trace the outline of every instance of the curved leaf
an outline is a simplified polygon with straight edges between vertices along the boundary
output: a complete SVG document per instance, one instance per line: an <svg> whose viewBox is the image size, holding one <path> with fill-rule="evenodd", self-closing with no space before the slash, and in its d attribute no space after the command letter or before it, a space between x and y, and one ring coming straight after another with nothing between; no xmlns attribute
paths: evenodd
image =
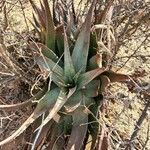
<svg viewBox="0 0 150 150"><path fill-rule="evenodd" d="M72 119L71 115L62 115L58 123L55 123L54 127L53 125L51 131L52 132L49 137L50 141L49 139L49 144L47 148L47 149L51 150L57 148L55 149L64 150L65 144L65 136L70 130L72 126Z"/></svg>
<svg viewBox="0 0 150 150"><path fill-rule="evenodd" d="M55 53L55 29L53 19L51 14L49 5L47 0L43 0L44 5L45 9L45 11L46 19L45 17L46 23L46 43L47 47L54 51Z"/></svg>
<svg viewBox="0 0 150 150"><path fill-rule="evenodd" d="M85 89L82 89L82 91L86 97L94 97L98 96L98 92L100 87L100 81L98 80L94 80L92 81L88 84L86 85Z"/></svg>
<svg viewBox="0 0 150 150"><path fill-rule="evenodd" d="M101 68L102 66L102 59L101 54L98 54L94 55L94 56L90 58L88 65L88 70L95 69L99 67Z"/></svg>
<svg viewBox="0 0 150 150"><path fill-rule="evenodd" d="M62 89L59 94L55 104L54 104L53 108L49 110L49 114L45 119L42 124L39 128L41 128L49 122L58 112L63 106L72 94L75 92L76 88L72 88L71 90L70 88L68 95L66 89Z"/></svg>
<svg viewBox="0 0 150 150"><path fill-rule="evenodd" d="M37 55L35 55L35 60L41 69L47 70L52 76L51 76L54 83L61 87L61 86L65 86L64 78L63 73L63 69L56 63L50 59L49 59L45 57L45 58L41 56L40 57L37 53Z"/></svg>
<svg viewBox="0 0 150 150"><path fill-rule="evenodd" d="M76 91L68 100L64 105L65 110L64 111L68 113L73 112L78 106L79 108L79 106L81 103L82 99L82 95L81 91Z"/></svg>
<svg viewBox="0 0 150 150"><path fill-rule="evenodd" d="M88 114L86 112L84 107L80 108L79 108L75 110L72 116L73 116L73 125L71 134L69 140L66 150L80 150L83 145L84 140L87 132L88 124L87 125L88 121Z"/></svg>
<svg viewBox="0 0 150 150"><path fill-rule="evenodd" d="M64 42L65 46L64 51L64 68L65 78L65 82L68 84L72 84L73 80L73 78L75 75L75 71L72 60L70 53L68 42L66 33L64 31Z"/></svg>
<svg viewBox="0 0 150 150"><path fill-rule="evenodd" d="M79 107L83 106L88 107L93 103L93 101L92 97L87 97L85 93L85 92L82 91L84 90L79 90L75 92L68 100L65 104L64 107L65 108L64 112L68 113L72 113L74 111ZM93 93L90 95L91 96Z"/></svg>
<svg viewBox="0 0 150 150"><path fill-rule="evenodd" d="M37 113L43 112L43 109L45 111L49 109L50 106L54 104L57 99L58 95L59 95L60 89L58 88L54 88L56 89L53 89L47 92L43 97L44 98L40 98L42 99L38 102L37 108L36 106L35 112L39 112Z"/></svg>
<svg viewBox="0 0 150 150"><path fill-rule="evenodd" d="M129 75L122 74L118 73L116 73L110 70L111 71L106 71L102 74L105 75L109 78L111 82L121 82L125 81L130 80Z"/></svg>
<svg viewBox="0 0 150 150"><path fill-rule="evenodd" d="M105 75L100 75L99 80L100 78L100 83L99 94L103 94L105 91L105 90L110 82L110 79Z"/></svg>
<svg viewBox="0 0 150 150"><path fill-rule="evenodd" d="M61 25L57 27L55 31L56 33L56 39L55 37L56 43L56 51L58 56L61 57L63 55L64 51L64 28L63 30L64 27L65 26Z"/></svg>
<svg viewBox="0 0 150 150"><path fill-rule="evenodd" d="M43 44L41 43L33 43L33 42L29 44L30 49L36 52L41 51L43 55L52 60L56 63L57 61L58 63L59 58L58 57L53 51Z"/></svg>
<svg viewBox="0 0 150 150"><path fill-rule="evenodd" d="M84 86L85 86L89 83L95 78L105 71L107 69L103 68L98 68L96 69L95 69L91 71L89 71L79 76L78 81L77 79L78 85L78 89L84 88Z"/></svg>
<svg viewBox="0 0 150 150"><path fill-rule="evenodd" d="M82 73L84 73L86 69L87 64L87 60L89 51L90 33L92 18L94 9L96 2L96 0L94 0L88 12L87 17L86 16L85 22L82 27L81 32L79 34L76 42L75 45L72 55L72 58L73 62L76 72L77 72L81 69L82 69Z"/></svg>

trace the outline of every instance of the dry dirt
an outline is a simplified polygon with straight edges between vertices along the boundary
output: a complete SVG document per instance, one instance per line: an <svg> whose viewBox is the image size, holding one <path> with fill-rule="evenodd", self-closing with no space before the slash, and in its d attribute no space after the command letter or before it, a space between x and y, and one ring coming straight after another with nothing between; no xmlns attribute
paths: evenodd
<svg viewBox="0 0 150 150"><path fill-rule="evenodd" d="M134 129L136 122L140 115L144 105L139 96L138 93L133 93L129 92L127 86L124 84L112 84L108 90L109 95L106 96L108 108L107 112L107 116L104 116L104 120L110 126L110 130L115 130L119 134L118 136L125 140L129 138ZM24 52L25 41L27 40L28 30L31 31L32 27L28 20L28 19L32 19L32 12L31 7L28 2L23 1L23 13L21 6L19 2L15 4L16 0L12 0L8 6L10 10L7 16L9 25L5 33L4 37L6 45L9 46L13 44L17 45L15 49L10 53L12 57L21 61L21 65L26 66L26 70L30 65L27 59L30 57L30 53ZM15 80L8 81L0 85L0 104L11 104L25 101L31 97L30 90L33 84L36 80L38 73L36 71L32 73L29 72L25 77L16 77ZM0 111L0 140L1 140L7 137L22 124L32 111L32 108L27 107L21 110L10 112ZM145 77L139 79L139 82L143 84L144 87L150 86L150 78L149 74L150 68L150 57L146 58L131 58L128 62L119 72L123 73L132 74L136 70L144 70L147 72ZM141 34L139 40L132 39L131 43L128 43L127 47L122 47L119 52L117 56L118 57L128 56L138 47L139 41L143 39ZM148 135L150 138L150 132L148 133L149 124L150 120L150 115L148 115L142 125L139 133L138 134L138 138L141 143L138 144L144 144ZM0 71L5 73L12 74L12 71L8 70L5 66L5 59L3 62L1 54L0 56L1 57L0 64ZM114 66L113 70L117 70L124 63L126 59L119 59L118 61L114 62ZM137 55L144 54L150 55L150 49L148 49L143 46L142 48L138 50ZM12 143L2 148L2 150L11 150L16 149L16 144ZM0 13L0 27L2 27L3 21L3 17ZM150 147L150 141L149 141L145 150L148 150ZM0 79L4 79L4 75L0 77L0 78ZM22 142L24 142L24 136L22 136ZM18 146L18 150L22 148ZM110 101L110 99L116 99L114 100ZM113 137L113 134L109 135ZM21 35L23 37L18 37ZM27 20L27 24L25 23Z"/></svg>

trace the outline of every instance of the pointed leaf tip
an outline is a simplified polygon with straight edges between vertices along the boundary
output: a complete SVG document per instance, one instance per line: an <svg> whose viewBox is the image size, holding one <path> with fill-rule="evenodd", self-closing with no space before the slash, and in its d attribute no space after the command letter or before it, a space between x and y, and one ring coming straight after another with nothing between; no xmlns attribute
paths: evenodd
<svg viewBox="0 0 150 150"><path fill-rule="evenodd" d="M89 10L86 18L81 29L81 32L79 34L76 42L75 45L72 56L73 63L77 72L81 69L82 69L82 73L84 73L86 69L87 64L87 60L89 51L90 35L91 24L93 15L94 8L96 3L96 0L94 0Z"/></svg>
<svg viewBox="0 0 150 150"><path fill-rule="evenodd" d="M85 86L98 76L106 70L106 68L99 68L95 69L91 71L89 71L81 75L78 79L78 89L79 89Z"/></svg>
<svg viewBox="0 0 150 150"><path fill-rule="evenodd" d="M72 60L70 53L68 42L67 35L66 36L66 31L64 31L64 68L65 76L66 80L65 78L66 83L72 83L73 82L73 78L75 75L75 71Z"/></svg>
<svg viewBox="0 0 150 150"><path fill-rule="evenodd" d="M110 79L110 82L123 82L129 80L130 80L129 75L117 73L110 70L111 71L106 71L102 74L105 75Z"/></svg>
<svg viewBox="0 0 150 150"><path fill-rule="evenodd" d="M49 4L47 0L43 0L44 5L45 9L46 23L46 43L47 47L51 49L55 52L55 28L53 20L50 9Z"/></svg>

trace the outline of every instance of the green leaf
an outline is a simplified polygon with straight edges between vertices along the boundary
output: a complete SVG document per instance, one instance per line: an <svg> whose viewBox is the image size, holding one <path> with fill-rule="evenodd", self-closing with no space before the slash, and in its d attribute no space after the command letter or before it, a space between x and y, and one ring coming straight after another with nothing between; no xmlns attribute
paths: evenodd
<svg viewBox="0 0 150 150"><path fill-rule="evenodd" d="M76 91L68 100L65 104L64 106L65 110L64 111L68 113L73 112L76 108L80 106L82 99L82 95L81 91Z"/></svg>
<svg viewBox="0 0 150 150"><path fill-rule="evenodd" d="M69 15L68 20L66 30L67 35L72 35L73 36L76 29L76 25L75 24L76 20L76 16L74 7L74 3L72 0L71 5L72 5L71 10L72 8L71 12L69 9L69 12L68 17Z"/></svg>
<svg viewBox="0 0 150 150"><path fill-rule="evenodd" d="M57 55L50 49L48 47L41 43L37 43L31 42L29 45L30 49L36 52L41 51L43 55L50 59L56 63L57 63L59 59Z"/></svg>
<svg viewBox="0 0 150 150"><path fill-rule="evenodd" d="M85 111L85 110L84 106L83 108L78 108L78 109L74 111L73 116L73 125L71 134L69 140L68 144L66 149L69 150L80 150L83 145L84 140L86 136L88 124L87 125L88 121L88 115Z"/></svg>
<svg viewBox="0 0 150 150"><path fill-rule="evenodd" d="M63 54L64 52L64 31L63 27L64 29L63 25L61 25L57 27L56 30L56 40L55 38L56 42L56 47L57 49L56 48L57 54L60 58Z"/></svg>
<svg viewBox="0 0 150 150"><path fill-rule="evenodd" d="M95 78L105 71L107 69L103 68L97 68L99 69L95 69L91 71L89 71L81 75L80 76L77 81L78 87L78 89L85 88L85 86L89 83Z"/></svg>
<svg viewBox="0 0 150 150"><path fill-rule="evenodd" d="M66 84L72 84L73 80L73 78L75 75L75 71L72 60L70 53L68 42L66 33L65 32L64 30L64 42L65 46L64 51L64 68L65 80Z"/></svg>
<svg viewBox="0 0 150 150"><path fill-rule="evenodd" d="M53 19L51 14L49 5L47 0L43 0L44 5L45 9L46 21L46 46L55 52L55 29Z"/></svg>
<svg viewBox="0 0 150 150"><path fill-rule="evenodd" d="M75 88L70 89L68 95L66 89L64 88L62 89L61 89L55 104L54 104L53 108L49 110L49 114L48 115L45 119L40 127L40 128L47 124L54 116L55 118L55 116L58 112L64 105L71 95L75 92Z"/></svg>
<svg viewBox="0 0 150 150"><path fill-rule="evenodd" d="M39 113L44 111L43 110L45 111L49 109L51 105L52 107L55 103L59 94L60 90L59 88L54 88L56 89L53 89L47 92L39 102L35 110L35 113Z"/></svg>
<svg viewBox="0 0 150 150"><path fill-rule="evenodd" d="M50 150L54 149L63 150L65 145L65 135L69 134L67 133L70 132L72 125L72 116L70 115L62 115L62 113L60 119L58 123L55 122L54 124L49 132L51 133L48 138L49 140L49 144L47 148ZM48 122L48 124L46 126L50 124Z"/></svg>
<svg viewBox="0 0 150 150"><path fill-rule="evenodd" d="M93 100L91 97L87 97L84 91L83 93L83 90L77 90L68 100L65 104L64 107L65 108L64 112L68 113L72 113L74 111L79 107L84 106L89 107L89 105L91 105L93 101Z"/></svg>
<svg viewBox="0 0 150 150"><path fill-rule="evenodd" d="M86 85L85 89L82 89L82 91L86 97L94 97L98 96L98 92L100 87L100 81L98 80L94 80L92 81L88 84Z"/></svg>
<svg viewBox="0 0 150 150"><path fill-rule="evenodd" d="M86 18L85 21L85 22L82 27L81 32L79 34L76 42L75 45L72 55L72 58L73 62L76 72L77 72L81 69L82 69L82 73L84 73L86 69L87 64L87 60L89 51L90 33L92 18L94 9L96 2L96 0L94 0L90 8Z"/></svg>
<svg viewBox="0 0 150 150"><path fill-rule="evenodd" d="M91 58L90 59L88 63L88 70L94 69L98 68L100 64L102 59L100 55L101 54L97 54L95 55Z"/></svg>
<svg viewBox="0 0 150 150"><path fill-rule="evenodd" d="M97 54L97 46L98 48L96 34L95 33L91 33L90 38L90 43L89 50L89 54L88 58L90 58Z"/></svg>
<svg viewBox="0 0 150 150"><path fill-rule="evenodd" d="M63 70L57 63L56 63L50 59L49 59L45 57L45 58L41 56L38 55L40 54L35 54L35 60L41 69L47 70L49 73L50 71L52 76L50 76L54 82L55 83L59 86L65 86L64 78L63 73L64 75Z"/></svg>

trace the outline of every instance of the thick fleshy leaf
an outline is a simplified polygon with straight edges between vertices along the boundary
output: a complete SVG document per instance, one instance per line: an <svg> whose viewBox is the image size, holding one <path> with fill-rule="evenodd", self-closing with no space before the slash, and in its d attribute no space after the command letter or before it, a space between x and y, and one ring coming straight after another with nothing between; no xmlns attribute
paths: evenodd
<svg viewBox="0 0 150 150"><path fill-rule="evenodd" d="M100 78L100 83L99 94L103 94L105 91L105 90L110 83L110 79L105 75L100 75L99 80Z"/></svg>
<svg viewBox="0 0 150 150"><path fill-rule="evenodd" d="M68 113L71 112L73 112L76 108L80 106L82 99L82 95L81 91L76 91L68 100L65 104L64 106L65 110L64 111Z"/></svg>
<svg viewBox="0 0 150 150"><path fill-rule="evenodd" d="M72 84L73 82L73 78L75 75L75 71L72 60L70 53L69 46L66 33L64 31L64 46L65 44L64 53L64 68L65 80L66 84Z"/></svg>
<svg viewBox="0 0 150 150"><path fill-rule="evenodd" d="M51 105L54 104L57 99L58 95L59 95L60 89L59 88L55 88L55 89L48 91L45 95L39 102L35 110L35 112L38 112L38 114L41 110L41 113L44 109L45 111L48 110Z"/></svg>
<svg viewBox="0 0 150 150"><path fill-rule="evenodd" d="M44 5L45 9L46 21L46 46L55 52L55 29L53 19L51 14L49 5L48 0L43 0Z"/></svg>
<svg viewBox="0 0 150 150"><path fill-rule="evenodd" d="M121 82L125 81L130 80L129 75L122 74L113 72L114 71L106 71L102 74L105 75L110 79L110 82Z"/></svg>
<svg viewBox="0 0 150 150"><path fill-rule="evenodd" d="M0 146L5 144L13 140L25 131L39 116L48 109L52 106L53 106L58 96L59 92L59 88L57 88L53 90L47 92L45 96L40 100L35 110L34 111L27 120L23 123L21 127L10 136L4 140L0 142Z"/></svg>
<svg viewBox="0 0 150 150"><path fill-rule="evenodd" d="M32 126L32 132L33 132L30 138L29 137L30 141L29 140L27 141L33 144L32 147L32 149L42 149L42 143L44 143L46 139L44 138L48 136L50 130L51 130L53 123L54 125L54 120L50 122L44 127L38 131L36 132L33 131L42 123L43 119L46 114L46 113L42 115L38 118L37 118ZM31 149L31 145L27 145L26 148L27 149Z"/></svg>
<svg viewBox="0 0 150 150"><path fill-rule="evenodd" d="M83 144L87 131L88 123L87 125L88 121L88 114L86 112L84 106L83 108L81 107L79 108L78 109L74 111L73 116L73 125L71 134L69 140L66 150L80 150L83 145Z"/></svg>
<svg viewBox="0 0 150 150"><path fill-rule="evenodd" d="M58 56L61 57L63 55L64 51L64 29L63 25L61 25L57 27L55 31L56 31L56 40L55 38L56 44L56 49L57 47L56 51Z"/></svg>
<svg viewBox="0 0 150 150"><path fill-rule="evenodd" d="M72 88L71 90L70 88L68 95L66 89L62 89L60 92L55 104L52 109L49 110L49 114L45 119L40 127L40 128L47 124L51 119L53 119L58 112L64 105L71 95L75 92L76 88Z"/></svg>
<svg viewBox="0 0 150 150"><path fill-rule="evenodd" d="M55 123L54 127L53 125L51 131L52 132L49 137L50 141L49 139L49 146L46 148L50 150L52 149L56 149L55 148L60 150L64 150L65 145L65 141L64 137L67 133L67 132L71 130L72 124L72 119L71 115L62 115L58 123Z"/></svg>
<svg viewBox="0 0 150 150"><path fill-rule="evenodd" d="M55 83L59 86L63 86L65 85L64 80L63 73L63 69L56 63L50 59L49 59L45 57L45 58L41 56L40 57L37 53L37 55L35 55L35 60L41 69L47 70L49 73L50 71L52 76L51 77L54 83Z"/></svg>
<svg viewBox="0 0 150 150"><path fill-rule="evenodd" d="M68 17L68 21L67 25L66 30L67 35L72 35L70 34L74 35L76 28L76 16L75 12L74 3L75 2L71 1L71 10L67 10L69 11Z"/></svg>
<svg viewBox="0 0 150 150"><path fill-rule="evenodd" d="M41 43L33 43L33 42L29 44L30 49L36 52L41 51L43 55L50 59L56 63L57 63L59 59L57 55L50 49L48 47Z"/></svg>
<svg viewBox="0 0 150 150"><path fill-rule="evenodd" d="M84 90L77 90L68 100L64 105L64 110L65 108L64 112L69 113L71 113L79 107L82 106L90 107L88 106L91 105L93 101L92 97L93 95L96 96L92 93L94 93L94 91L88 94L86 92L86 95Z"/></svg>
<svg viewBox="0 0 150 150"><path fill-rule="evenodd" d="M74 49L72 54L72 58L75 69L77 72L81 69L82 69L82 73L84 73L86 69L87 64L87 60L89 51L90 33L91 24L92 20L93 13L96 2L96 0L94 0L90 8L86 18L85 21L85 22L82 27L81 31L78 36Z"/></svg>
<svg viewBox="0 0 150 150"><path fill-rule="evenodd" d="M97 47L98 47L97 43L97 39L96 34L92 33L91 32L90 39L90 43L89 50L89 54L88 58L90 58L97 54Z"/></svg>
<svg viewBox="0 0 150 150"><path fill-rule="evenodd" d="M78 89L83 88L95 78L98 76L106 70L105 68L97 68L99 69L95 69L91 71L89 71L85 73L80 76L79 77L77 81L78 83Z"/></svg>
<svg viewBox="0 0 150 150"><path fill-rule="evenodd" d="M86 97L94 97L98 96L98 92L100 87L100 81L98 80L94 80L92 81L88 84L87 85L84 90L83 88L82 91Z"/></svg>
<svg viewBox="0 0 150 150"><path fill-rule="evenodd" d="M95 55L91 58L90 59L88 63L88 67L87 65L88 69L88 70L95 69L99 67L102 67L102 58L100 54L97 54Z"/></svg>

